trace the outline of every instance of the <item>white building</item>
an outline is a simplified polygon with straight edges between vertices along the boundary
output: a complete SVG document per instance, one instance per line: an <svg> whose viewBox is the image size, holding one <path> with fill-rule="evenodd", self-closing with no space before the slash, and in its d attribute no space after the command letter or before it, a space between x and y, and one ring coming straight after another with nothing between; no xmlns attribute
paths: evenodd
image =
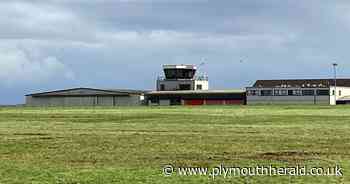
<svg viewBox="0 0 350 184"><path fill-rule="evenodd" d="M246 87L247 93L247 105L258 104L323 104L327 105L344 104L350 102L350 79L337 79L337 85L335 90L335 85L334 79L299 79L295 80L259 80L251 87Z"/></svg>
<svg viewBox="0 0 350 184"><path fill-rule="evenodd" d="M159 77L157 81L157 91L167 91L188 90L207 90L209 89L208 78L207 76L200 76L196 75L197 67L193 65L164 65L163 68L165 76L163 77Z"/></svg>

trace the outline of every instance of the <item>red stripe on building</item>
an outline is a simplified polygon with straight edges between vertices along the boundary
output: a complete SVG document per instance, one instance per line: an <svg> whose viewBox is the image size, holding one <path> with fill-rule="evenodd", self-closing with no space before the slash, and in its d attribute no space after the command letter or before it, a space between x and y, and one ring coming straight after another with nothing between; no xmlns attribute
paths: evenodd
<svg viewBox="0 0 350 184"><path fill-rule="evenodd" d="M185 105L204 105L204 100L185 100Z"/></svg>
<svg viewBox="0 0 350 184"><path fill-rule="evenodd" d="M229 105L243 105L244 103L244 101L242 100L226 100L226 104Z"/></svg>

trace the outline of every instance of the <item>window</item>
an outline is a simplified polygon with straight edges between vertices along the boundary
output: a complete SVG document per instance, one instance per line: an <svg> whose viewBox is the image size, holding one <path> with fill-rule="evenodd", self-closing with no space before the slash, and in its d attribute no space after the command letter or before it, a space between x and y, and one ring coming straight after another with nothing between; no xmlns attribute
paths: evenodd
<svg viewBox="0 0 350 184"><path fill-rule="evenodd" d="M294 90L294 95L299 96L303 95L302 94L302 91L298 89L296 90Z"/></svg>
<svg viewBox="0 0 350 184"><path fill-rule="evenodd" d="M332 90L332 95L335 95L335 90Z"/></svg>
<svg viewBox="0 0 350 184"><path fill-rule="evenodd" d="M261 96L273 96L272 93L273 95L273 91L271 90L261 90Z"/></svg>
<svg viewBox="0 0 350 184"><path fill-rule="evenodd" d="M288 90L288 96L293 96L294 94L294 90Z"/></svg>
<svg viewBox="0 0 350 184"><path fill-rule="evenodd" d="M302 95L305 96L314 96L315 95L315 91L313 90L302 90Z"/></svg>
<svg viewBox="0 0 350 184"><path fill-rule="evenodd" d="M274 95L277 96L286 96L288 93L288 91L286 90L274 90Z"/></svg>
<svg viewBox="0 0 350 184"><path fill-rule="evenodd" d="M340 89L339 91L339 96L343 95L342 94L342 91Z"/></svg>
<svg viewBox="0 0 350 184"><path fill-rule="evenodd" d="M196 88L198 90L202 90L202 85L197 85Z"/></svg>
<svg viewBox="0 0 350 184"><path fill-rule="evenodd" d="M281 91L279 90L274 90L274 95L276 96L280 96L281 95Z"/></svg>
<svg viewBox="0 0 350 184"><path fill-rule="evenodd" d="M180 84L179 86L180 90L191 90L191 85L189 84Z"/></svg>
<svg viewBox="0 0 350 184"><path fill-rule="evenodd" d="M195 71L196 70L190 69L164 69L165 75L167 79L192 79L194 77Z"/></svg>
<svg viewBox="0 0 350 184"><path fill-rule="evenodd" d="M330 93L329 90L317 90L317 95L320 96L329 96Z"/></svg>
<svg viewBox="0 0 350 184"><path fill-rule="evenodd" d="M281 94L282 96L286 96L288 94L287 91L288 90L281 90Z"/></svg>
<svg viewBox="0 0 350 184"><path fill-rule="evenodd" d="M288 90L288 96L301 96L302 95L302 91L298 89L294 89L296 90Z"/></svg>
<svg viewBox="0 0 350 184"><path fill-rule="evenodd" d="M248 90L248 96L257 96L259 91L257 90Z"/></svg>
<svg viewBox="0 0 350 184"><path fill-rule="evenodd" d="M160 86L160 91L165 91L165 86L166 85L162 84Z"/></svg>

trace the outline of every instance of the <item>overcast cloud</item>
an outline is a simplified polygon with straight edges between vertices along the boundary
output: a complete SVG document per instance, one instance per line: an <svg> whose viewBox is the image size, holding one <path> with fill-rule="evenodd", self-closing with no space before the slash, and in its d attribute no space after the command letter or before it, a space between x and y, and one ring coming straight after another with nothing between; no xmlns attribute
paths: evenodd
<svg viewBox="0 0 350 184"><path fill-rule="evenodd" d="M350 41L348 34L350 30L350 5L349 1L279 0L166 0L12 0L10 1L0 1L0 104L24 103L24 94L40 91L76 87L124 88L137 89L154 89L156 76L161 74L161 64L189 63L198 64L205 60L206 64L201 70L209 75L211 88L220 89L242 88L250 85L258 79L295 78L322 78L331 76L331 63L337 61L340 65L339 72L342 77L350 77L350 69L348 45Z"/></svg>

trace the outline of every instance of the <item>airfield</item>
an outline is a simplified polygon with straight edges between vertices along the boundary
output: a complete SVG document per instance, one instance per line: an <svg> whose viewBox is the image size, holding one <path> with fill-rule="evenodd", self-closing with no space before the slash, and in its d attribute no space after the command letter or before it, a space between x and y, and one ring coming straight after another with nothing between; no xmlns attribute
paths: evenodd
<svg viewBox="0 0 350 184"><path fill-rule="evenodd" d="M322 183L350 183L350 106L323 106L305 105L303 106L210 106L192 107L186 106L152 107L96 107L64 108L54 107L50 108L4 107L0 109L0 183L12 184L19 183L91 184L126 183L147 183L151 184L178 183ZM237 176L225 178L220 176L213 178L209 176L180 176L175 173L171 176L164 176L163 167L170 164L175 167L205 167L212 168L222 164L227 166L252 167L259 165L282 167L304 166L311 167L333 167L337 165L342 167L343 176Z"/></svg>

